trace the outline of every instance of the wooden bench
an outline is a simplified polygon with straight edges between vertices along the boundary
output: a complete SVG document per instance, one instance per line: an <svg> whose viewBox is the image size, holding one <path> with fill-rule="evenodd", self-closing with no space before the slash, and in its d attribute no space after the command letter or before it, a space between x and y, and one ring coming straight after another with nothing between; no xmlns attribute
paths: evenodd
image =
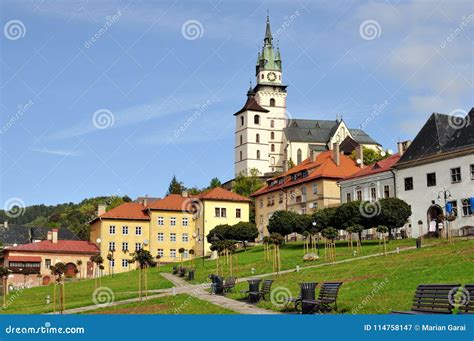
<svg viewBox="0 0 474 341"><path fill-rule="evenodd" d="M249 291L247 292L249 299L249 300L258 302L261 299L266 300L266 295L270 293L273 280L264 280L261 285L261 287L260 291L252 292L254 291ZM253 299L249 298L253 297Z"/></svg>
<svg viewBox="0 0 474 341"><path fill-rule="evenodd" d="M422 284L417 287L413 300L412 306L410 311L392 311L392 313L399 314L451 314L454 307L452 303L452 290L455 290L460 287L460 284Z"/></svg>
<svg viewBox="0 0 474 341"><path fill-rule="evenodd" d="M229 277L224 283L222 286L223 290L224 293L229 292L231 292L234 287L235 287L237 278L235 277Z"/></svg>
<svg viewBox="0 0 474 341"><path fill-rule="evenodd" d="M466 297L462 297L462 300L464 300L464 304L460 306L458 310L458 314L474 314L474 284L468 284L464 286L465 293L463 293L469 295Z"/></svg>
<svg viewBox="0 0 474 341"><path fill-rule="evenodd" d="M301 304L313 305L313 312L327 313L333 310L337 311L337 302L338 294L339 290L343 283L344 282L326 282L322 284L317 300L300 300Z"/></svg>

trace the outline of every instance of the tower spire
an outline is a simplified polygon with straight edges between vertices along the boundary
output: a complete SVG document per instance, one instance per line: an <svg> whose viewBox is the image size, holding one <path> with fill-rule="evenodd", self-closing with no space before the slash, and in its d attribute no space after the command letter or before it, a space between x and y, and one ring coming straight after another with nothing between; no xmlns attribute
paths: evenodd
<svg viewBox="0 0 474 341"><path fill-rule="evenodd" d="M266 29L264 41L265 45L270 44L268 45L272 45L272 41L273 39L271 31L269 16L268 9L267 10L266 28Z"/></svg>

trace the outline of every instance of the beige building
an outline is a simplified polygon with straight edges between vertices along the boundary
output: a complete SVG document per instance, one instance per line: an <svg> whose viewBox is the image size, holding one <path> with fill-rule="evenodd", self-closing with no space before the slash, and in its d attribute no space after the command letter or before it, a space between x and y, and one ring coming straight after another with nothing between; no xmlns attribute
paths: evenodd
<svg viewBox="0 0 474 341"><path fill-rule="evenodd" d="M283 174L268 180L266 186L252 194L252 198L255 200L256 214L256 224L260 234L260 239L269 234L267 228L269 220L273 213L280 210L291 211L301 214L310 214L321 208L337 206L340 204L340 190L338 185L338 181L343 178L355 173L360 170L355 161L339 152L337 144L332 151L328 151L320 153L303 161Z"/></svg>

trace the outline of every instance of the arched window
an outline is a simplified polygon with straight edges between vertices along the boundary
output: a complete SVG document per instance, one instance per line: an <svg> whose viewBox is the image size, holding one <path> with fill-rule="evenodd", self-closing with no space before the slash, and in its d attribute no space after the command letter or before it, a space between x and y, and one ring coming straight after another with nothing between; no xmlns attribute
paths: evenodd
<svg viewBox="0 0 474 341"><path fill-rule="evenodd" d="M271 144L271 152L274 152L275 150L275 145L273 144Z"/></svg>
<svg viewBox="0 0 474 341"><path fill-rule="evenodd" d="M273 107L275 106L275 100L276 99L272 98L270 100L270 106Z"/></svg>
<svg viewBox="0 0 474 341"><path fill-rule="evenodd" d="M270 123L271 128L274 128L274 120L271 120Z"/></svg>
<svg viewBox="0 0 474 341"><path fill-rule="evenodd" d="M256 143L259 143L260 142L260 138L259 134L256 134Z"/></svg>
<svg viewBox="0 0 474 341"><path fill-rule="evenodd" d="M241 150L240 152L240 160L241 162L243 158L243 154Z"/></svg>
<svg viewBox="0 0 474 341"><path fill-rule="evenodd" d="M275 138L275 133L273 132L271 132L271 139L274 140Z"/></svg>
<svg viewBox="0 0 474 341"><path fill-rule="evenodd" d="M255 115L254 118L254 124L260 124L260 116L259 115Z"/></svg>
<svg viewBox="0 0 474 341"><path fill-rule="evenodd" d="M243 137L244 136L240 135L240 145L244 144L243 143Z"/></svg>
<svg viewBox="0 0 474 341"><path fill-rule="evenodd" d="M275 163L275 158L273 157L271 157L271 165L274 165Z"/></svg>
<svg viewBox="0 0 474 341"><path fill-rule="evenodd" d="M256 156L257 160L260 160L260 152L258 149L256 152Z"/></svg>
<svg viewBox="0 0 474 341"><path fill-rule="evenodd" d="M239 117L241 118L241 124L243 127L244 123L244 116Z"/></svg>
<svg viewBox="0 0 474 341"><path fill-rule="evenodd" d="M262 72L261 77L261 79L264 79L264 74Z"/></svg>
<svg viewBox="0 0 474 341"><path fill-rule="evenodd" d="M297 152L297 164L300 164L302 161L302 153L301 149L298 149Z"/></svg>

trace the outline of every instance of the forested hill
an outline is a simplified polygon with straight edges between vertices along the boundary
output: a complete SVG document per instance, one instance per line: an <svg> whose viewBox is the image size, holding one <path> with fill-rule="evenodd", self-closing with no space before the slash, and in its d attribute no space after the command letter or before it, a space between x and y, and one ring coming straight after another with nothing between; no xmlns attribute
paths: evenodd
<svg viewBox="0 0 474 341"><path fill-rule="evenodd" d="M88 240L89 236L89 227L87 223L96 216L97 208L98 204L107 204L107 211L125 202L133 201L127 196L120 197L116 196L102 196L85 199L79 203L66 203L48 206L44 205L35 205L24 207L14 207L11 211L7 212L0 210L0 224L7 220L9 225L22 225L42 227L61 228L68 228L82 239Z"/></svg>

